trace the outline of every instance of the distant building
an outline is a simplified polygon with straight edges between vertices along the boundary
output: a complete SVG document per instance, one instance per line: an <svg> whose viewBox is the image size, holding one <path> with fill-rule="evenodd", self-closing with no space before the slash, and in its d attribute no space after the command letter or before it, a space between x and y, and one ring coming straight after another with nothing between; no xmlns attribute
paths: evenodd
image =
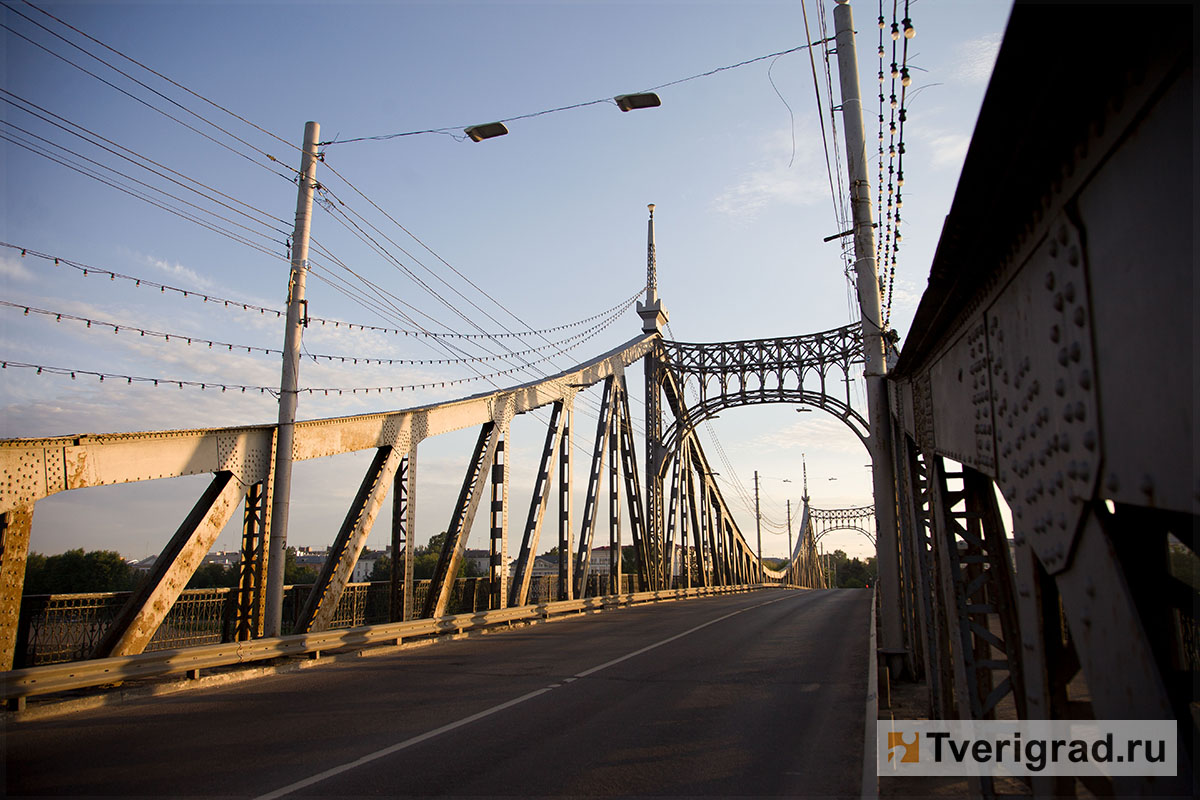
<svg viewBox="0 0 1200 800"><path fill-rule="evenodd" d="M464 561L473 565L479 576L486 576L490 575L491 558L490 551L482 549L470 549L465 551L464 556ZM510 576L515 566L515 558L510 555L506 566L509 570Z"/></svg>

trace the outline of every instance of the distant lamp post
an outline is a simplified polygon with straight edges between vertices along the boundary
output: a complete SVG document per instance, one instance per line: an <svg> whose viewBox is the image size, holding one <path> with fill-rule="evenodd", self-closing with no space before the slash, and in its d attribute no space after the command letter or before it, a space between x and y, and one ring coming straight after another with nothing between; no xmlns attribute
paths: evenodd
<svg viewBox="0 0 1200 800"><path fill-rule="evenodd" d="M480 125L476 125L465 128L464 132L471 140L476 142L509 134L507 127L501 122L495 122Z"/></svg>
<svg viewBox="0 0 1200 800"><path fill-rule="evenodd" d="M622 112L627 112L632 110L657 107L661 106L661 100L655 93L637 93L617 96L614 101Z"/></svg>

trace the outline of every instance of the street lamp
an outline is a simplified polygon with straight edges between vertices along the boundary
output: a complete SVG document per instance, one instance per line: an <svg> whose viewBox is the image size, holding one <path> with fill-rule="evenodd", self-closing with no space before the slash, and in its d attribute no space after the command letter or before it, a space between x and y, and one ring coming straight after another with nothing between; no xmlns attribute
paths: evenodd
<svg viewBox="0 0 1200 800"><path fill-rule="evenodd" d="M648 93L640 93L621 95L614 98L614 101L622 112L626 112L639 109L657 107L661 105L661 100L656 94L647 92Z"/></svg>
<svg viewBox="0 0 1200 800"><path fill-rule="evenodd" d="M509 134L507 127L501 122L494 122L485 124L470 126L464 129L464 133L474 142L478 142L488 139Z"/></svg>
<svg viewBox="0 0 1200 800"><path fill-rule="evenodd" d="M618 95L612 100L622 112L641 109L657 107L661 105L661 101L657 94L650 92ZM500 121L496 122L470 126L464 129L464 133L473 141L477 142L509 134L508 128Z"/></svg>

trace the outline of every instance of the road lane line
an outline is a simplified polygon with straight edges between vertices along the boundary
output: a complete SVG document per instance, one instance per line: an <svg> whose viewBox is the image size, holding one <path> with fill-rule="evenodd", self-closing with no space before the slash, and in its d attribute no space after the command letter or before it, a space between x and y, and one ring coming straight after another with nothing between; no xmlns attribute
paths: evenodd
<svg viewBox="0 0 1200 800"><path fill-rule="evenodd" d="M288 795L303 788L408 748L432 738L472 723L506 709L518 705L553 690L549 686L526 694L477 713L361 757L353 761L334 767L271 792L259 796L254 800L270 800Z"/></svg>
<svg viewBox="0 0 1200 800"><path fill-rule="evenodd" d="M660 641L600 665L576 674L574 678L582 678L595 673L679 639L717 623L739 614L788 599L790 595L785 596L741 609L722 616Z"/></svg>
<svg viewBox="0 0 1200 800"><path fill-rule="evenodd" d="M552 685L526 694L363 756L355 760L329 769L258 796L254 800L271 800L289 795L299 790L419 744L440 735L468 725L499 712L526 702L551 691L559 685ZM572 681L598 672L742 613L776 603L794 596L789 593L785 596L734 611L658 642L579 673L567 680Z"/></svg>

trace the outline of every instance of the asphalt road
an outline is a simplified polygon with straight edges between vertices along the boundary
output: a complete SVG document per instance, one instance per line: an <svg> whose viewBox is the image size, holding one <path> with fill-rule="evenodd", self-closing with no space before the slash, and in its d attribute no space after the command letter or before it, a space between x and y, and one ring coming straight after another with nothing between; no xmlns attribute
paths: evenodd
<svg viewBox="0 0 1200 800"><path fill-rule="evenodd" d="M6 796L464 796L857 796L861 790L870 593L856 590L772 591L642 606L340 663L219 688L196 690L55 718L8 724L3 733Z"/></svg>

